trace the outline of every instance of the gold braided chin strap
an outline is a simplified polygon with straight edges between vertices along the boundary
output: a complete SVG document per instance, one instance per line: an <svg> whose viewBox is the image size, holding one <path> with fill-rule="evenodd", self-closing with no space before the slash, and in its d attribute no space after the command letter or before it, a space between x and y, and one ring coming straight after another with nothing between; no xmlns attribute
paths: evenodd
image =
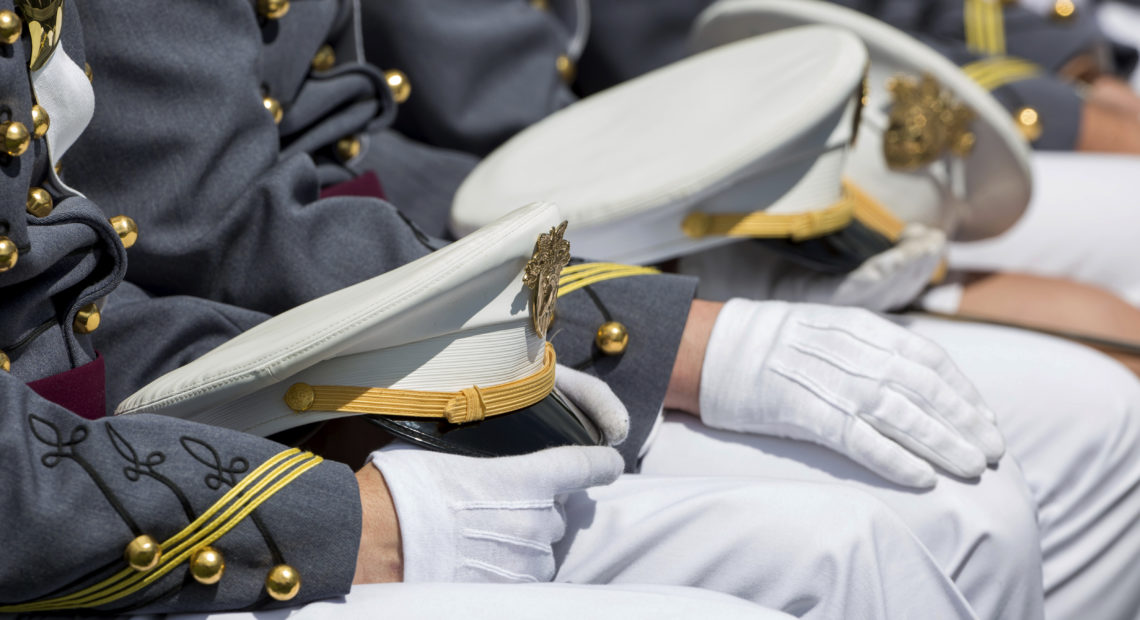
<svg viewBox="0 0 1140 620"><path fill-rule="evenodd" d="M793 241L803 241L827 235L846 228L855 218L892 241L897 241L905 224L862 190L849 181L844 181L843 197L835 204L824 209L794 214L772 214L762 211L734 214L712 214L697 212L689 214L682 222L682 231L691 238L718 236L753 238L787 238Z"/></svg>
<svg viewBox="0 0 1140 620"><path fill-rule="evenodd" d="M542 369L534 374L508 383L485 387L471 387L455 392L420 391L350 386L294 384L288 389L284 397L286 404L297 413L309 411L354 413L401 417L442 418L453 424L476 422L485 418L509 413L531 406L549 395L554 387L556 359L554 347L546 342Z"/></svg>

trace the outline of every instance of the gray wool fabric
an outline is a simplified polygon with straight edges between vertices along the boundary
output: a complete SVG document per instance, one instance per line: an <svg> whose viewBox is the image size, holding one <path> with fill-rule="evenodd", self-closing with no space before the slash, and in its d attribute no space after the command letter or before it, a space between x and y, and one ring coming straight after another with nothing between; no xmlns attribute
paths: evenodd
<svg viewBox="0 0 1140 620"><path fill-rule="evenodd" d="M0 372L0 447L5 475L0 504L0 607L70 595L126 569L124 550L132 539L144 533L161 542L187 527L254 469L286 447L257 437L159 416L143 415L87 420L40 396L27 383L91 367L99 350L106 368L108 392L117 396L138 387L139 378L169 368L261 320L263 315L199 299L171 298L156 300L122 283L128 256L107 217L120 213L113 203L98 205L51 183L45 141L36 139L21 156L0 156L0 232L20 249L17 266L0 274L0 350L11 360L10 372ZM213 544L224 556L227 568L221 583L207 587L188 578L185 560L147 587L125 597L95 605L100 611L205 611L281 605L267 596L263 583L272 565L287 562L303 576L296 603L347 593L353 576L360 531L360 502L352 472L342 465L327 462L307 471L272 495ZM0 53L0 106L30 128L32 104L25 38ZM87 60L76 3L67 3L62 36L64 50L79 66ZM101 302L103 322L93 334L81 334L72 326L80 307ZM43 218L24 211L31 187L44 187L53 197L54 209ZM142 153L153 157L176 152L164 149ZM13 10L12 0L0 0L0 10ZM78 164L80 158L70 153L66 160ZM143 102L160 93L141 94ZM125 174L114 181L131 183ZM134 154L119 153L130 162Z"/></svg>
<svg viewBox="0 0 1140 620"><path fill-rule="evenodd" d="M294 2L287 16L275 21L259 20L247 1L187 0L155 13L145 32L134 32L129 19L150 5L143 0L118 0L112 3L86 3L80 8L89 34L88 54L95 71L96 115L65 163L65 177L93 198L135 218L140 228L139 242L131 249L127 280L156 297L197 297L271 315L407 263L442 245L452 194L477 160L471 149L414 140L388 127L417 101L431 100L433 79L416 80L430 74L404 67L412 81L413 97L397 110L377 68L362 61L344 40L354 40L353 20L343 12L354 3L329 0ZM614 317L626 321L636 347L596 368L632 412L634 430L623 448L630 468L659 411L695 284L690 278L651 276L634 286L618 280L593 286ZM566 300L558 312L556 347L562 360L590 366L598 309ZM321 188L365 172L376 172L390 201L350 196L320 199ZM470 101L470 119L495 135L505 136L518 127L474 103ZM310 60L324 42L338 49L334 69L315 72ZM334 150L338 139L360 136L362 152L349 162L337 161ZM281 101L285 117L277 126L261 103L265 93ZM148 366L126 371L136 389L158 372ZM570 101L569 91L554 78L552 100ZM506 115L531 122L554 108L545 105L533 116ZM124 363L147 358L128 354ZM203 350L180 340L187 351ZM132 390L116 387L116 395Z"/></svg>

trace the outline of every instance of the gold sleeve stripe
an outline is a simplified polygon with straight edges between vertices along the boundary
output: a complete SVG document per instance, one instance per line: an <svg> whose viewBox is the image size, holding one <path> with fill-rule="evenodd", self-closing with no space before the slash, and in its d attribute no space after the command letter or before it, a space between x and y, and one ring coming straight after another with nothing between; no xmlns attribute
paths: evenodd
<svg viewBox="0 0 1140 620"><path fill-rule="evenodd" d="M1005 57L999 57L977 61L964 66L963 71L972 79L988 91L992 91L1002 86L1018 81L1032 78L1042 74L1042 69L1037 65L1029 61L1017 58Z"/></svg>
<svg viewBox="0 0 1140 620"><path fill-rule="evenodd" d="M308 452L302 453L295 448L281 452L268 460L248 475L221 498L205 513L181 531L162 543L163 557L158 567L143 574L128 568L97 584L67 596L23 604L0 607L0 612L20 612L85 608L108 604L134 593L159 579L182 563L196 550L215 541L247 517L250 512L303 473L324 460ZM269 486L278 477L278 482Z"/></svg>
<svg viewBox="0 0 1140 620"><path fill-rule="evenodd" d="M559 281L558 298L587 286L609 280L636 276L661 274L660 270L650 267L627 265L612 263L586 263L572 266L578 268L567 274L565 268Z"/></svg>
<svg viewBox="0 0 1140 620"><path fill-rule="evenodd" d="M1006 49L1003 9L1001 0L964 0L964 24L967 48L972 52L989 55L1005 55Z"/></svg>

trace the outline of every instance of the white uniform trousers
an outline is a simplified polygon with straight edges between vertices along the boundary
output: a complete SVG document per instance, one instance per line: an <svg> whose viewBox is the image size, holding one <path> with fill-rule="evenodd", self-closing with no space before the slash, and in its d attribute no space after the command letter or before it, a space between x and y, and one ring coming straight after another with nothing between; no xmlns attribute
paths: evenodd
<svg viewBox="0 0 1140 620"><path fill-rule="evenodd" d="M948 263L952 269L983 271L1009 271L1064 278L1095 285L1113 292L1135 306L1140 307L1140 244L1136 241L1140 227L1140 214L1135 197L1135 186L1140 176L1140 156L1044 152L1033 153L1034 188L1032 201L1022 218L1006 233L995 238L976 242L951 244Z"/></svg>
<svg viewBox="0 0 1140 620"><path fill-rule="evenodd" d="M791 616L759 607L731 596L692 588L653 586L585 586L566 584L477 584L467 583L413 584L392 583L357 585L345 598L316 602L295 608L232 613L168 615L169 620L341 620L355 618L388 618L404 620L437 620L444 619L483 620L626 620L642 618L686 620L700 617L730 620L792 620ZM131 620L148 620L155 616L136 616Z"/></svg>
<svg viewBox="0 0 1140 620"><path fill-rule="evenodd" d="M915 618L974 618L974 613L939 565L893 511L869 494L842 485L747 478L693 478L628 475L611 485L573 494L566 499L567 532L555 548L558 582L606 584L656 584L694 586L729 594L797 617L814 619L879 620Z"/></svg>
<svg viewBox="0 0 1140 620"><path fill-rule="evenodd" d="M695 418L681 414L668 414L641 465L644 473L680 475L753 475L771 478L838 483L870 493L895 510L954 582L980 618L1042 618L1042 592L1045 596L1045 616L1053 620L1072 618L1133 618L1140 607L1140 589L1130 586L1140 579L1140 435L1140 382L1118 364L1095 351L1064 341L1017 330L923 319L907 319L915 330L940 343L977 386L997 414L1008 445L1007 457L976 481L961 481L944 474L935 489L923 493L892 485L836 453L807 443L706 429ZM883 576L884 586L891 589L890 576Z"/></svg>

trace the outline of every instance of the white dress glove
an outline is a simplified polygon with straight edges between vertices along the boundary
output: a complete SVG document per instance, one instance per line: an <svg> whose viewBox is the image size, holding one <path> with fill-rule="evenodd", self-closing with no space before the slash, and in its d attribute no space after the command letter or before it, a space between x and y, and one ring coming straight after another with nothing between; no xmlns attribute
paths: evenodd
<svg viewBox="0 0 1140 620"><path fill-rule="evenodd" d="M863 309L741 300L730 300L722 309L713 328L703 366L699 397L702 420L710 427L810 441L840 452L889 480L902 485L925 488L937 483L932 464L960 477L976 477L1004 454L1004 442L993 413L939 345Z"/></svg>
<svg viewBox="0 0 1140 620"><path fill-rule="evenodd" d="M700 298L721 301L736 297L761 300L769 299L861 307L876 311L884 311L902 307L912 302L930 282L946 253L947 242L944 233L917 223L908 225L895 247L870 258L852 272L845 274L833 274L814 271L783 258L760 244L748 242L737 243L707 251L681 259L680 272L700 277Z"/></svg>
<svg viewBox="0 0 1140 620"><path fill-rule="evenodd" d="M404 444L394 444L370 455L371 463L380 470L391 494L399 521L404 557L404 580L408 582L546 582L553 578L556 568L551 544L562 538L566 530L561 496L574 491L611 483L621 474L624 463L616 451L607 447L558 447L522 456L493 458L473 458L426 451Z"/></svg>
<svg viewBox="0 0 1140 620"><path fill-rule="evenodd" d="M572 402L595 423L604 436L606 444L612 446L622 444L628 435L630 423L628 411L622 402L604 381L583 372L559 364L556 369L556 388Z"/></svg>

